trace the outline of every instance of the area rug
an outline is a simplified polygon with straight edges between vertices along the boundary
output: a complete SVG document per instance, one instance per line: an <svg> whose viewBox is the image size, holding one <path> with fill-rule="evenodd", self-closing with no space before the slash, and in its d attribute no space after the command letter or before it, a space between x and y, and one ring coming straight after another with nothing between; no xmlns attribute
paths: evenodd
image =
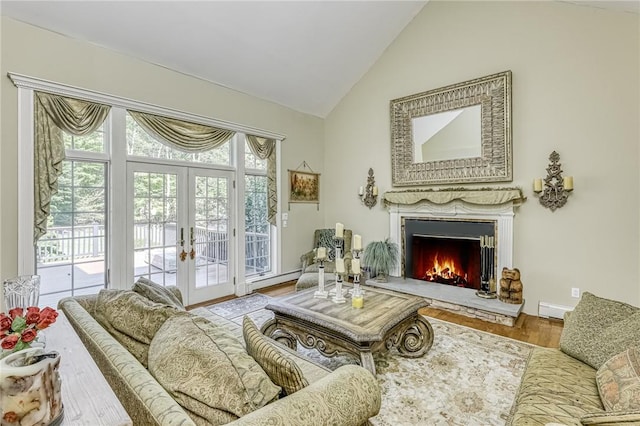
<svg viewBox="0 0 640 426"><path fill-rule="evenodd" d="M382 406L379 414L370 421L375 426L420 425L479 426L504 425L511 407L523 374L526 360L533 346L525 343L432 318L426 317L434 328L434 342L432 347L423 357L416 359L404 358L394 351L381 355L374 356L378 380L382 390ZM243 317L247 315L259 326L272 317L272 313L264 308L271 298L261 294L254 294L207 307L209 310L241 325ZM298 344L298 351L317 362L332 369L347 364L357 364L356 358L346 356L327 358L315 350L309 350Z"/></svg>

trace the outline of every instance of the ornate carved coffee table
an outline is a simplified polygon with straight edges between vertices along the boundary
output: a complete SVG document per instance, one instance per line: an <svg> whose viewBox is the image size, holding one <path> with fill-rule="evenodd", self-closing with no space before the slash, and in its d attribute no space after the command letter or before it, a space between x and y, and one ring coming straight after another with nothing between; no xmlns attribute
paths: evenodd
<svg viewBox="0 0 640 426"><path fill-rule="evenodd" d="M420 357L429 350L433 342L433 329L429 322L416 311L428 304L424 299L409 295L367 287L363 309L352 308L349 300L344 304L335 304L329 299L317 299L313 297L314 289L298 292L292 295L276 299L265 307L276 315L262 326L262 333L296 350L298 340L305 348L315 348L325 356L332 357L338 354L349 354L360 358L361 365L376 375L375 366L372 353L383 352L395 347L403 357Z"/></svg>

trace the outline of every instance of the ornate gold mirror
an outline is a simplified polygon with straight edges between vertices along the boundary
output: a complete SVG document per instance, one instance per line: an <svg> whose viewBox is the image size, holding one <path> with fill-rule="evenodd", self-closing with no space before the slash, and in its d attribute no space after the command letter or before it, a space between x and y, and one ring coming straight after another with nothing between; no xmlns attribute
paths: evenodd
<svg viewBox="0 0 640 426"><path fill-rule="evenodd" d="M512 180L511 94L511 70L500 73L397 99L391 101L392 173L392 186L428 185L485 182L506 182Z"/></svg>

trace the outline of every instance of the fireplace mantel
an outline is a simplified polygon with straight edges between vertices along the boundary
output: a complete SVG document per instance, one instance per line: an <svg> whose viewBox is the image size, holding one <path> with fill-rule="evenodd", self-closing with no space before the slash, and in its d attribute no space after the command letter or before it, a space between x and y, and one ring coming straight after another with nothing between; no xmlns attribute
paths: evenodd
<svg viewBox="0 0 640 426"><path fill-rule="evenodd" d="M472 220L493 221L496 227L497 249L497 272L501 271L503 267L511 268L513 256L513 219L516 207L520 205L525 199L520 188L490 188L474 189L457 188L442 190L415 190L389 191L384 194L384 200L388 208L390 216L390 240L398 244L403 249L402 225L405 218ZM399 263L389 275L398 277L403 275Z"/></svg>
<svg viewBox="0 0 640 426"><path fill-rule="evenodd" d="M498 205L508 203L515 205L519 205L526 200L520 188L485 188L479 189L453 188L451 189L436 190L426 189L389 191L384 193L383 199L386 204L390 204L411 205L425 201L439 205L448 203L458 200L471 204L478 205Z"/></svg>

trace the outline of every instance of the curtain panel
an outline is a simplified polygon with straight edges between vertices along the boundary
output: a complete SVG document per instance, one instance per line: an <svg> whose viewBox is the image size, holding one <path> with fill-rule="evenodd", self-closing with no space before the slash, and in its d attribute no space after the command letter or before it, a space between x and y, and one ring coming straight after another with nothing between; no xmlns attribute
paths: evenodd
<svg viewBox="0 0 640 426"><path fill-rule="evenodd" d="M275 226L276 224L277 204L277 186L276 177L277 173L276 154L276 139L269 139L252 135L246 135L247 141L250 149L252 153L262 160L267 159L267 185L268 219L269 223Z"/></svg>
<svg viewBox="0 0 640 426"><path fill-rule="evenodd" d="M128 110L128 112L132 117L146 132L155 137L161 142L174 148L182 151L191 153L207 151L217 147L228 141L235 135L234 131L214 127L185 121L151 114Z"/></svg>
<svg viewBox="0 0 640 426"><path fill-rule="evenodd" d="M34 244L47 230L47 220L50 214L50 198L58 192L58 179L62 172L62 164L65 157L65 150L63 138L63 131L76 136L83 136L91 133L100 127L110 112L110 106L36 91L34 101L34 208Z"/></svg>

